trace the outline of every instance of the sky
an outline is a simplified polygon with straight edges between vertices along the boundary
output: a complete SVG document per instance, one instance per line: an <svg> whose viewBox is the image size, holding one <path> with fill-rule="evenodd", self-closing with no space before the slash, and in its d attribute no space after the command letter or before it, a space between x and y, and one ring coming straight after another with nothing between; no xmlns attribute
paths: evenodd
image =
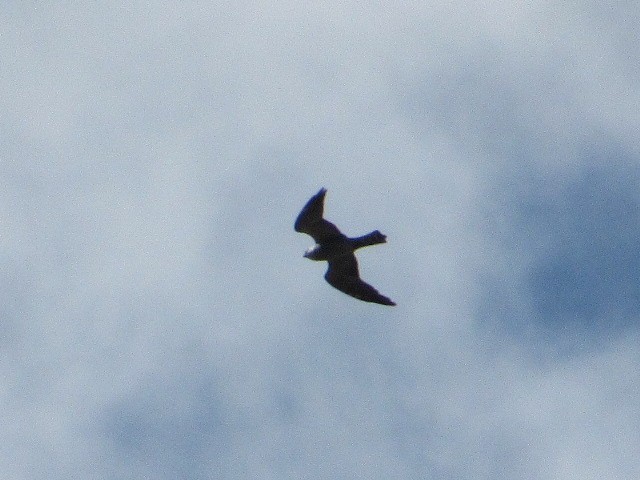
<svg viewBox="0 0 640 480"><path fill-rule="evenodd" d="M4 2L0 15L0 295L0 472L11 479L491 479L572 480L640 478L640 13L637 2L339 2L117 1L105 2ZM353 237L379 228L389 241L358 253L362 277L396 302L396 308L360 302L330 287L323 279L325 265L301 257L313 240L292 230L298 210L322 187L328 188L324 215Z"/></svg>

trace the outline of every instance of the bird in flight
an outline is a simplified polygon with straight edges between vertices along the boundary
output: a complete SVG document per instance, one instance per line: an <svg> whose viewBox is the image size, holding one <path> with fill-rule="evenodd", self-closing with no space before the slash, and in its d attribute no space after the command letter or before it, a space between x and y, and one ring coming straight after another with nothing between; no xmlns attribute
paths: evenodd
<svg viewBox="0 0 640 480"><path fill-rule="evenodd" d="M350 238L341 233L339 229L332 223L323 218L323 211L326 189L322 189L308 201L296 219L294 226L295 231L308 234L315 240L316 244L305 252L304 257L317 261L328 261L328 267L325 277L326 281L335 288L351 296L364 301L392 306L396 304L388 298L382 295L373 287L360 279L357 260L354 254L355 250L363 247L382 243L386 243L386 236L376 230L363 236Z"/></svg>

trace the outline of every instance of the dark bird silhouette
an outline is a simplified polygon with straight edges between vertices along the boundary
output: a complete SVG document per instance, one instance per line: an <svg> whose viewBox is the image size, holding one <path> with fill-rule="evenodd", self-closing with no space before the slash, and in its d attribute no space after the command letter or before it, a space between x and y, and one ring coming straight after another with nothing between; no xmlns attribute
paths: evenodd
<svg viewBox="0 0 640 480"><path fill-rule="evenodd" d="M386 236L377 230L360 237L350 238L341 233L339 229L332 223L323 218L323 208L326 189L322 189L308 201L296 219L294 226L295 231L308 234L315 240L316 244L305 252L304 257L317 261L328 261L328 267L325 278L328 283L337 289L351 296L364 301L392 306L396 304L388 298L380 294L375 288L361 280L359 276L358 265L354 252L360 248L371 245L386 243Z"/></svg>

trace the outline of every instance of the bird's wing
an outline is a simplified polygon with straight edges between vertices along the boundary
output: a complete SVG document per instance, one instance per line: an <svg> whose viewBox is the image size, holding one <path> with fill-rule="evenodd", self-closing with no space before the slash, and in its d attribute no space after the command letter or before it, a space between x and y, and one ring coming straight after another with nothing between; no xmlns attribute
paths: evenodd
<svg viewBox="0 0 640 480"><path fill-rule="evenodd" d="M354 254L339 257L328 262L329 266L325 276L326 281L335 288L353 297L364 301L369 302L392 306L396 304L388 298L382 295L373 287L361 280L359 276L357 260Z"/></svg>
<svg viewBox="0 0 640 480"><path fill-rule="evenodd" d="M324 198L326 193L326 189L322 188L319 192L310 199L305 205L295 221L294 228L297 232L305 233L313 237L314 240L319 243L327 239L344 236L336 226L323 218L323 210Z"/></svg>

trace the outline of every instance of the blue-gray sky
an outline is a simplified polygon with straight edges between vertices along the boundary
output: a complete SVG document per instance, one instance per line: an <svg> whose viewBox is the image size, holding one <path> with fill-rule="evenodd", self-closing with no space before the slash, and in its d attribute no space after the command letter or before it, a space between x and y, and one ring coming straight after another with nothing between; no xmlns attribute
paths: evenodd
<svg viewBox="0 0 640 480"><path fill-rule="evenodd" d="M0 276L0 472L11 479L283 479L640 479L640 9L637 2L480 2L312 2L23 2L5 2L0 13ZM326 216L352 236L380 228L390 242L361 252L361 275L398 303L393 309L359 302L331 288L323 279L324 267L301 257L313 240L292 231L300 206L322 186L328 188Z"/></svg>

